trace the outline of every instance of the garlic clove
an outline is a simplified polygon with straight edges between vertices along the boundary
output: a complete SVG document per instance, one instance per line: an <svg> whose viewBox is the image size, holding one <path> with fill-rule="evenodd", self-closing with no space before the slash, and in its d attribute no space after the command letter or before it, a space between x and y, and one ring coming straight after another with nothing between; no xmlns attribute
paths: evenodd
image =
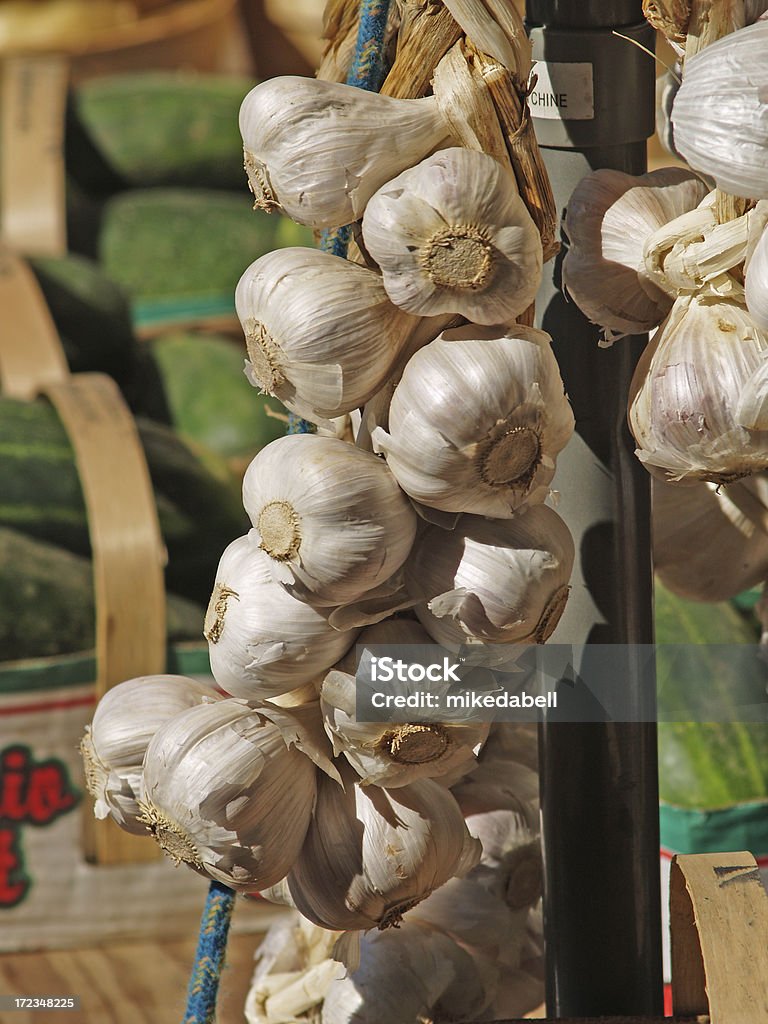
<svg viewBox="0 0 768 1024"><path fill-rule="evenodd" d="M524 311L534 299L541 278L542 256L540 236L518 192L513 174L487 154L460 148L452 148L439 152L390 180L370 199L363 218L363 237L367 248L382 270L384 286L394 305L420 316L456 313L482 325L509 321Z"/></svg>
<svg viewBox="0 0 768 1024"><path fill-rule="evenodd" d="M372 194L384 183L448 141L449 132L433 97L402 100L336 83L284 75L261 83L250 91L241 105L239 123L244 145L245 165L256 206L268 210L281 209L296 222L318 228L332 228L358 220Z"/></svg>
<svg viewBox="0 0 768 1024"><path fill-rule="evenodd" d="M671 301L646 273L643 256L643 244L651 234L674 218L696 207L706 194L706 186L691 173L679 168L664 168L636 177L615 170L601 169L585 176L573 192L567 206L564 228L569 240L569 247L563 265L563 286L589 320L604 328L609 341L627 334L642 333L658 325L671 307Z"/></svg>
<svg viewBox="0 0 768 1024"><path fill-rule="evenodd" d="M273 885L285 877L298 855L308 827L315 798L315 767L311 760L286 742L279 728L242 700L228 699L198 706L176 716L159 729L148 746L144 761L142 798L140 803L144 824L167 855L239 891L253 891Z"/></svg>
<svg viewBox="0 0 768 1024"><path fill-rule="evenodd" d="M738 424L750 431L758 432L768 432L768 349L764 355L763 361L748 378L745 383L735 411L735 419Z"/></svg>
<svg viewBox="0 0 768 1024"><path fill-rule="evenodd" d="M268 557L273 576L294 596L316 606L335 606L349 604L388 581L403 563L412 546L416 530L416 516L388 467L378 458L336 438L307 435L289 435L271 442L256 455L243 476L243 502L254 527L250 534L251 543Z"/></svg>
<svg viewBox="0 0 768 1024"><path fill-rule="evenodd" d="M336 631L320 612L293 597L273 578L271 560L245 536L233 541L222 554L205 623L205 636L208 641L211 670L218 684L230 694L251 699L267 698L286 693L310 681L333 665L354 643L358 630Z"/></svg>
<svg viewBox="0 0 768 1024"><path fill-rule="evenodd" d="M685 486L652 479L653 549L655 573L667 589L684 598L702 601L724 601L768 578L768 489L768 477L756 475L727 485L696 481Z"/></svg>
<svg viewBox="0 0 768 1024"><path fill-rule="evenodd" d="M632 385L628 420L637 445L636 454L652 475L671 481L702 479L724 484L768 468L768 433L760 428L748 430L737 421L738 404L748 382L765 360L768 347L768 334L757 329L742 304L725 298L683 295L678 300L638 365ZM755 394L759 394L759 380L755 379Z"/></svg>
<svg viewBox="0 0 768 1024"><path fill-rule="evenodd" d="M80 746L84 763L86 786L95 800L94 814L99 820L110 816L126 831L140 834L145 831L139 817L138 801L141 785L141 767L148 744L161 725L182 711L208 700L216 700L220 696L213 687L201 681L182 676L164 674L134 678L118 684L107 691L98 703L91 725L87 727Z"/></svg>
<svg viewBox="0 0 768 1024"><path fill-rule="evenodd" d="M245 334L248 357L245 374L253 385L281 401L289 410L313 422L333 419L362 405L380 389L403 352L418 321L396 307L389 301L378 273L318 250L295 247L277 250L261 257L247 268L236 287L235 306Z"/></svg>
<svg viewBox="0 0 768 1024"><path fill-rule="evenodd" d="M386 455L387 462L401 486L416 502L448 512L464 512L509 519L520 506L545 500L555 468L555 458L573 434L574 420L547 333L521 326L484 328L470 325L446 332L416 353L407 364L389 409L389 433L379 426L371 433L375 448Z"/></svg>
<svg viewBox="0 0 768 1024"><path fill-rule="evenodd" d="M449 533L436 527L428 527L417 541L406 566L407 582L414 596L421 596L424 603L415 607L417 617L436 642L453 651L468 643L544 643L553 632L567 601L574 556L573 540L565 523L550 507L534 506L508 520L493 520L475 516L462 516L455 530Z"/></svg>
<svg viewBox="0 0 768 1024"><path fill-rule="evenodd" d="M399 924L403 914L449 878L467 873L479 860L480 844L469 836L456 801L448 791L430 779L421 779L392 791L374 786L363 787L351 781L351 772L345 776L345 789L320 776L313 819L299 857L288 877L289 888L297 908L309 919L323 927L334 929L387 928Z"/></svg>
<svg viewBox="0 0 768 1024"><path fill-rule="evenodd" d="M714 178L718 188L733 195L757 199L768 198L768 107L765 96L768 85L768 63L765 58L768 41L768 21L759 21L720 39L686 61L683 81L674 101L672 119L676 147L691 167Z"/></svg>

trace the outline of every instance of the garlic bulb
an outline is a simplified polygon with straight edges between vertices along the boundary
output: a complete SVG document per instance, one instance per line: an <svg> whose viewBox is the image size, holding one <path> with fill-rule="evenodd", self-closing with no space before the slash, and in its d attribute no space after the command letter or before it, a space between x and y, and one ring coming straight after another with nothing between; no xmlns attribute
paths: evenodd
<svg viewBox="0 0 768 1024"><path fill-rule="evenodd" d="M768 47L768 21L760 21L727 35L686 61L683 81L673 104L672 119L676 148L693 168L714 178L718 188L734 195L757 199L768 198L768 104L765 99L768 88L768 61L764 58Z"/></svg>
<svg viewBox="0 0 768 1024"><path fill-rule="evenodd" d="M757 475L725 485L697 481L685 486L667 483L657 479L652 480L653 537L654 570L664 586L681 597L701 601L724 601L768 578L768 534L760 524L768 518L768 477ZM754 519L749 516L750 507L755 507Z"/></svg>
<svg viewBox="0 0 768 1024"><path fill-rule="evenodd" d="M298 856L310 819L316 793L314 764L304 754L288 746L279 728L241 700L227 699L198 706L177 715L158 730L148 746L144 762L144 781L141 808L145 825L167 855L239 891L252 891L273 885L284 878Z"/></svg>
<svg viewBox="0 0 768 1024"><path fill-rule="evenodd" d="M480 843L469 836L457 803L448 790L429 779L421 779L394 790L353 784L351 773L344 774L345 789L325 777L319 777L315 810L301 853L288 876L289 889L297 908L311 921L330 929L362 929L396 927L405 912L452 876L464 874L479 861Z"/></svg>
<svg viewBox="0 0 768 1024"><path fill-rule="evenodd" d="M666 480L707 480L725 484L768 467L768 429L760 423L752 423L755 403L740 409L739 402L751 377L763 367L768 356L768 334L757 329L742 304L714 297L681 296L638 364L630 393L635 394L629 405L629 423L637 445L636 455L653 475Z"/></svg>
<svg viewBox="0 0 768 1024"><path fill-rule="evenodd" d="M562 271L564 288L588 318L605 329L609 341L627 334L642 333L658 325L671 307L671 301L646 275L643 257L643 244L653 232L677 216L696 207L706 194L706 186L688 171L676 168L664 168L636 177L615 170L601 169L585 176L569 198L564 225L569 244Z"/></svg>
<svg viewBox="0 0 768 1024"><path fill-rule="evenodd" d="M370 199L363 218L363 235L366 247L382 270L384 287L392 301L402 309L423 316L454 312L482 325L511 321L532 303L541 280L542 252L540 236L519 194L513 174L487 154L462 148L450 148L434 155L391 179Z"/></svg>
<svg viewBox="0 0 768 1024"><path fill-rule="evenodd" d="M764 228L761 234L748 265L745 280L745 287L746 303L753 320L758 327L764 330L768 330L768 228Z"/></svg>
<svg viewBox="0 0 768 1024"><path fill-rule="evenodd" d="M575 423L547 333L525 326L485 328L470 325L447 332L417 352L408 362L389 408L389 432L374 427L372 437L375 447L386 455L388 465L404 490L417 501L442 510L508 518L522 504L545 500L555 468L555 457L571 437Z"/></svg>
<svg viewBox="0 0 768 1024"><path fill-rule="evenodd" d="M178 675L155 675L133 678L110 688L99 701L91 725L87 726L80 747L84 763L86 786L95 800L94 813L99 820L110 816L126 831L144 835L145 827L138 819L139 814L138 801L141 785L142 764L148 744L160 726L179 713L206 700L215 700L220 696L214 688L201 681Z"/></svg>
<svg viewBox="0 0 768 1024"><path fill-rule="evenodd" d="M353 644L358 630L336 631L316 609L293 597L272 578L272 561L245 536L234 540L222 554L205 622L205 636L208 641L211 671L218 684L231 695L250 698L263 698L286 693L310 681L333 665Z"/></svg>
<svg viewBox="0 0 768 1024"><path fill-rule="evenodd" d="M433 97L401 100L345 85L308 78L286 76L269 79L253 88L242 102L239 119L249 183L257 208L281 209L296 222L318 228L341 226L359 219L369 198L382 184L448 141L449 133Z"/></svg>
<svg viewBox="0 0 768 1024"><path fill-rule="evenodd" d="M358 654L373 645L429 645L434 642L418 621L408 618L395 618L391 617L363 629L359 634L353 647L335 665L333 669L355 676L358 666Z"/></svg>
<svg viewBox="0 0 768 1024"><path fill-rule="evenodd" d="M416 615L436 642L454 651L464 643L543 643L553 632L567 601L574 556L573 540L566 525L551 508L536 505L508 520L493 520L464 515L451 533L430 525L417 541L406 566L407 584L412 593L426 603L416 606Z"/></svg>
<svg viewBox="0 0 768 1024"><path fill-rule="evenodd" d="M472 834L477 835L483 844L483 862L500 860L505 851L506 829L512 838L518 835L518 820L530 832L538 827L539 786L538 773L537 728L535 723L496 722L492 724L488 739L479 755L478 764L471 773L450 788L459 804ZM496 826L489 820L497 811L511 818L502 817L498 826L502 835L496 840L489 840L489 831ZM479 829L477 823L481 817L484 823Z"/></svg>
<svg viewBox="0 0 768 1024"><path fill-rule="evenodd" d="M419 778L433 778L458 771L468 772L475 764L475 757L488 733L488 724L483 722L407 723L392 722L386 723L358 722L356 718L356 682L354 674L333 670L325 676L320 692L320 704L324 718L326 731L332 742L335 756L342 753L365 785L371 784L393 788L405 785Z"/></svg>
<svg viewBox="0 0 768 1024"><path fill-rule="evenodd" d="M495 993L495 984L489 990L471 955L447 935L406 919L399 928L363 935L360 942L360 964L348 976L332 982L327 988L320 1018L321 1024L412 1024L417 1021L436 1020L475 1020Z"/></svg>
<svg viewBox="0 0 768 1024"><path fill-rule="evenodd" d="M410 551L416 533L416 515L384 461L337 438L308 435L288 435L272 442L258 453L245 472L243 483L243 504L253 524L251 542L269 557L272 577L295 596L320 607L350 603L386 581L399 569Z"/></svg>
<svg viewBox="0 0 768 1024"><path fill-rule="evenodd" d="M254 262L242 275L235 292L235 306L245 334L248 357L246 373L252 384L280 401L293 412L307 419L334 418L359 406L378 391L396 363L417 321L390 303L377 273L332 255L307 248L295 247L272 251Z"/></svg>

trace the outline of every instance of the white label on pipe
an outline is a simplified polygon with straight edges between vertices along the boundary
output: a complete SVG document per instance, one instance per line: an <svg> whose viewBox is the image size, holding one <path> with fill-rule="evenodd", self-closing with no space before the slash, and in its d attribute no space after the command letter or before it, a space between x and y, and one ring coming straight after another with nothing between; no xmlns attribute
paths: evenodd
<svg viewBox="0 0 768 1024"><path fill-rule="evenodd" d="M537 77L537 82L528 99L531 114L535 118L558 120L590 120L594 118L593 68L591 63L560 63L537 61L533 69L533 75Z"/></svg>

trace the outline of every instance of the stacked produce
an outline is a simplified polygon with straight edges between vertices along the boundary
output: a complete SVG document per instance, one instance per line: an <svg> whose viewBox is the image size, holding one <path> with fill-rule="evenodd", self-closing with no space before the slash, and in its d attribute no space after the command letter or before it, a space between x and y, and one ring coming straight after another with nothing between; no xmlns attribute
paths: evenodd
<svg viewBox="0 0 768 1024"><path fill-rule="evenodd" d="M538 899L537 787L527 730L481 723L368 723L355 720L355 644L439 644L459 654L493 644L519 648L548 640L565 609L574 557L573 539L548 500L556 460L575 426L548 335L527 325L543 262L555 252L552 199L524 107L530 54L521 21L504 4L493 15L457 1L430 18L403 10L398 53L427 40L442 48L428 67L396 59L381 95L322 80L283 78L260 83L245 97L240 114L248 180L258 207L287 212L299 224L322 230L356 222L350 260L297 245L258 256L236 285L236 306L245 336L248 380L316 431L274 439L252 460L243 478L243 504L251 525L221 556L204 624L218 695L190 695L188 706L168 716L168 677L125 682L113 690L116 716L141 693L142 727L127 727L125 755L95 722L84 743L98 806L130 828L143 825L170 857L242 893L258 892L297 909L296 925L267 941L253 1000L253 1020L376 1020L377 1002L398 990L389 1019L411 1023L429 1013L464 1019L526 1011L542 1001L533 962L541 954L531 911ZM411 957L425 965L409 978L393 970ZM344 958L352 973L339 977L331 956Z"/></svg>
<svg viewBox="0 0 768 1024"><path fill-rule="evenodd" d="M768 112L764 95L768 82L768 24L763 3L718 4L647 2L648 19L667 34L683 60L683 76L670 113L675 147L693 170L663 169L635 178L613 171L600 170L584 178L569 201L565 224L570 243L563 270L564 287L587 316L604 329L607 345L621 335L655 331L638 364L630 393L628 416L639 458L654 478L655 569L676 594L700 600L723 600L766 579L768 432L768 276L765 272L768 212Z"/></svg>

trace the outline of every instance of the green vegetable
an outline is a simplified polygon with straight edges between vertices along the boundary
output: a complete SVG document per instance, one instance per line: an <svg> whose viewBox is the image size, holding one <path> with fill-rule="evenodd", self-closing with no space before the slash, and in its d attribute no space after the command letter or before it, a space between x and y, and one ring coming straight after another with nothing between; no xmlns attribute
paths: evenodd
<svg viewBox="0 0 768 1024"><path fill-rule="evenodd" d="M249 524L242 507L239 485L221 458L200 448L191 448L166 427L147 420L136 421L155 492L161 529L170 555L165 578L168 589L207 604L221 552L231 540L245 532ZM0 524L82 555L88 555L90 546L85 507L71 445L54 409L46 401L22 402L0 397Z"/></svg>
<svg viewBox="0 0 768 1024"><path fill-rule="evenodd" d="M175 333L156 338L147 343L152 362L154 385L145 390L143 410L155 418L167 419L180 434L224 456L249 457L265 445L286 433L285 412L280 402L260 394L247 380L244 373L245 347L243 343L214 334Z"/></svg>
<svg viewBox="0 0 768 1024"><path fill-rule="evenodd" d="M60 655L94 648L95 616L92 567L89 560L58 547L29 537L15 531L0 527L0 650L4 661ZM170 594L167 598L167 635L169 642L201 639L204 614L202 606Z"/></svg>
<svg viewBox="0 0 768 1024"><path fill-rule="evenodd" d="M768 797L768 724L760 722L706 720L721 714L720 708L738 709L764 702L767 673L764 665L753 655L758 639L748 622L730 604L709 604L679 599L657 583L655 591L659 712L693 720L659 722L660 795L665 802L685 808L714 809ZM747 718L746 713L736 710L734 718ZM746 656L736 657L740 645Z"/></svg>
<svg viewBox="0 0 768 1024"><path fill-rule="evenodd" d="M246 181L238 122L239 105L256 82L240 76L206 75L183 71L160 72L154 70L92 79L79 85L72 98L66 141L66 164L85 188L104 192L118 188L169 185L246 190Z"/></svg>
<svg viewBox="0 0 768 1024"><path fill-rule="evenodd" d="M224 316L234 318L234 291L239 278L250 263L274 247L274 238L280 218L253 209L246 189L239 196L210 190L155 189L128 192L115 197L105 204L99 244L99 258L105 272L127 292L133 304L134 319L140 324L175 323L208 317Z"/></svg>

